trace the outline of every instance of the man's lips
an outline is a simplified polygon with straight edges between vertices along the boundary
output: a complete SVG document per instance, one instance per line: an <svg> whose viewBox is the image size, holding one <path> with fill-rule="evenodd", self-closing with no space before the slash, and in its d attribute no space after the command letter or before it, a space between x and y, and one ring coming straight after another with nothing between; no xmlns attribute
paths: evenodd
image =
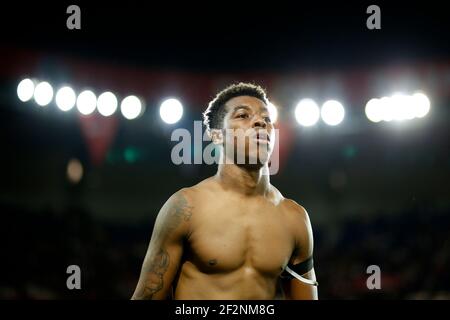
<svg viewBox="0 0 450 320"><path fill-rule="evenodd" d="M270 141L270 136L266 133L256 133L255 137L257 138L255 139L258 139Z"/></svg>
<svg viewBox="0 0 450 320"><path fill-rule="evenodd" d="M270 136L264 133L258 133L253 136L253 137L257 142L262 143L269 143L270 141Z"/></svg>

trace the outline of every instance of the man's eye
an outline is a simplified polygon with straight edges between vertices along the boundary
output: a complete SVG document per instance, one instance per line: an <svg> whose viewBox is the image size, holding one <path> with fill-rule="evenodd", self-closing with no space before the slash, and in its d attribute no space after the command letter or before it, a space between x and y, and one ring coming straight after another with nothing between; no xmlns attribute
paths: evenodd
<svg viewBox="0 0 450 320"><path fill-rule="evenodd" d="M265 117L265 120L267 123L271 123L271 118L269 117Z"/></svg>
<svg viewBox="0 0 450 320"><path fill-rule="evenodd" d="M240 114L239 113L238 118L246 118L249 116L246 114Z"/></svg>

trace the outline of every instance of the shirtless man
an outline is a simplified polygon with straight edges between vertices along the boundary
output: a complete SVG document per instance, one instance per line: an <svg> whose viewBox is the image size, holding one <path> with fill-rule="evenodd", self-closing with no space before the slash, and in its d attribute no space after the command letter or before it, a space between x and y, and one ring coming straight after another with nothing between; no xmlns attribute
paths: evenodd
<svg viewBox="0 0 450 320"><path fill-rule="evenodd" d="M281 299L317 299L317 292L314 269L312 264L313 238L309 217L305 209L294 201L286 198L270 183L268 174L264 174L263 170L268 168L267 157L262 157L248 146L250 139L269 154L273 151L274 133L267 106L268 102L265 92L261 87L250 84L239 83L231 86L220 92L210 104L204 114L204 122L213 142L221 149L221 158L216 175L206 179L194 186L181 189L170 197L160 210L143 264L139 280L132 299L214 299L229 300L252 299L279 299L278 289L283 288ZM258 133L245 140L245 164L237 164L235 153L227 151L233 149L238 152L234 135L223 134L237 129L253 129ZM259 159L254 165L250 160L253 156Z"/></svg>

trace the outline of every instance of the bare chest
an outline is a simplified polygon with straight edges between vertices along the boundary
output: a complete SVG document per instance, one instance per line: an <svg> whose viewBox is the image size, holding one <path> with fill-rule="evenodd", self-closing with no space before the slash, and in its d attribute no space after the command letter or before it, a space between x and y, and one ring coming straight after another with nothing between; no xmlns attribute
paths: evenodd
<svg viewBox="0 0 450 320"><path fill-rule="evenodd" d="M288 262L294 248L294 239L282 214L273 206L255 206L242 204L223 204L219 202L205 210L198 211L192 225L192 229L188 244L192 260L198 269L203 272L208 273L232 272L243 267L268 276L276 276L280 274L283 268Z"/></svg>

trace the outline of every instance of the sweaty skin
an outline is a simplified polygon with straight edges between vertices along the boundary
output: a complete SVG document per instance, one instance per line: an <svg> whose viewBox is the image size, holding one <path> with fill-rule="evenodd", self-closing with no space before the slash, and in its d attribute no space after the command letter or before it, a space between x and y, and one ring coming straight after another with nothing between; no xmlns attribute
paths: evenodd
<svg viewBox="0 0 450 320"><path fill-rule="evenodd" d="M139 280L132 299L259 299L280 299L277 289L283 288L283 299L317 299L317 288L295 280L281 280L279 276L289 262L296 264L304 261L313 254L313 241L311 225L306 210L294 201L286 198L270 183L269 176L261 174L267 162L257 165L219 164L217 174L191 187L182 189L171 196L159 212L143 264ZM263 101L250 96L240 96L231 99L226 103L227 113L224 120L224 128L245 129L251 128L265 130L271 138L273 134L273 126L268 118L268 111ZM213 142L226 146L234 138L221 135L219 131L211 132ZM302 276L315 280L314 269ZM272 147L262 141L260 147L266 147L270 155ZM246 159L256 155L249 152L246 145ZM223 152L221 157L228 157L227 152Z"/></svg>

